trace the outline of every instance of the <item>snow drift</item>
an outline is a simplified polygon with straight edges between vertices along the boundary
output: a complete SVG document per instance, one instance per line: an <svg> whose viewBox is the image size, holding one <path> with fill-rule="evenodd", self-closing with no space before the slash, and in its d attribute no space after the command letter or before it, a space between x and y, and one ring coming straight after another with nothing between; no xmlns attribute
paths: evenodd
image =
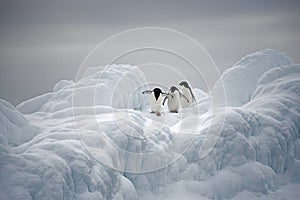
<svg viewBox="0 0 300 200"><path fill-rule="evenodd" d="M242 106L250 100L252 94L256 88L259 78L267 71L273 68L292 64L291 59L284 53L276 50L270 49L264 49L264 50L257 52L251 54L244 57L230 68L223 73L221 77L216 83L213 89L220 93L224 86L226 97L225 102L221 102L228 106Z"/></svg>
<svg viewBox="0 0 300 200"><path fill-rule="evenodd" d="M199 89L194 89L197 103L177 115L165 113L160 118L149 114L147 110L148 102L140 92L147 87L147 82L138 67L127 65L115 65L104 67L89 68L81 79L75 82L69 81L60 81L54 88L53 92L37 97L22 103L16 108L6 101L0 100L0 199L111 199L118 200L141 199L272 199L295 199L299 196L300 166L300 66L293 64L286 54L275 50L267 49L248 55L224 73L216 83L213 92L218 92L224 86L226 93L225 101L220 103L217 112L211 112L211 97ZM219 131L217 141L205 156L200 156L205 142L211 140L213 131Z"/></svg>
<svg viewBox="0 0 300 200"><path fill-rule="evenodd" d="M83 76L76 82L63 80L57 83L54 87L53 92L39 96L24 102L17 106L17 109L24 114L30 114L36 112L47 112L51 113L75 106L75 107L84 106L91 106L104 105L117 108L140 109L144 109L148 102L144 95L140 94L143 90L148 89L147 87L145 78L142 72L137 66L123 65L112 65L104 67L92 67L88 68Z"/></svg>

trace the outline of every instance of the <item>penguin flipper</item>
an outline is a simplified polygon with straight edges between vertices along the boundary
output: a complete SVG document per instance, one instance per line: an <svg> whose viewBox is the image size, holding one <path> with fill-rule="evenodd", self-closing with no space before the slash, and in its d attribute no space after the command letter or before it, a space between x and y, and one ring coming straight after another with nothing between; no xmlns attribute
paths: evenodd
<svg viewBox="0 0 300 200"><path fill-rule="evenodd" d="M196 102L195 96L194 95L191 89L192 88L189 88L192 98L192 102Z"/></svg>
<svg viewBox="0 0 300 200"><path fill-rule="evenodd" d="M164 105L165 101L166 101L168 97L167 95L164 99L162 104Z"/></svg>
<svg viewBox="0 0 300 200"><path fill-rule="evenodd" d="M150 90L146 90L141 93L143 94L151 94L153 92Z"/></svg>
<svg viewBox="0 0 300 200"><path fill-rule="evenodd" d="M180 97L182 97L186 99L188 103L189 103L189 102L188 98L184 95L180 93Z"/></svg>
<svg viewBox="0 0 300 200"><path fill-rule="evenodd" d="M194 97L193 93L190 94L192 94L192 98L194 102L196 102L195 95Z"/></svg>

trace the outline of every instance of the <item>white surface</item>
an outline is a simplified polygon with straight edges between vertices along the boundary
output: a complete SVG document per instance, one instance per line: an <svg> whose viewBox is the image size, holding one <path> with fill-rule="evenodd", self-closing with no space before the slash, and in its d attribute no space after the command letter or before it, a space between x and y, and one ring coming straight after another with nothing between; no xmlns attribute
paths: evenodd
<svg viewBox="0 0 300 200"><path fill-rule="evenodd" d="M227 104L235 107L225 107L226 118L217 142L207 156L203 158L199 157L205 139L210 138L209 129L215 130L224 115L223 111L212 114L209 95L197 88L193 89L197 102L178 114L163 112L161 117L149 113L149 103L140 92L145 89L146 81L138 68L127 65L113 65L105 75L103 80L98 81L99 74L103 73L103 68L90 68L82 79L75 83L68 81L60 81L51 93L40 96L21 104L16 109L8 102L0 100L0 172L0 199L111 199L118 200L141 199L266 199L298 199L300 182L300 143L299 136L300 130L300 65L279 66L290 62L284 54L274 50L264 50L245 57L236 66L224 73L218 84L223 80L228 93ZM161 150L173 143L177 144L173 150L180 152L192 136L193 142L179 159L161 169L139 174L113 170L105 165L117 166L132 170L153 169L162 163L168 161L173 154L167 151L157 156L154 160L132 159L126 153L122 154L115 149L121 149L131 152L144 154ZM97 83L101 85L96 90L96 106L86 99L86 93L82 90ZM114 93L110 88L118 80L122 80L122 87L116 90L121 94L112 103L105 98ZM74 85L79 88L76 98L78 104L72 109L72 89ZM82 143L82 139L91 151L87 152ZM139 89L135 92L131 92L134 87ZM248 79L238 78L237 74Z"/></svg>

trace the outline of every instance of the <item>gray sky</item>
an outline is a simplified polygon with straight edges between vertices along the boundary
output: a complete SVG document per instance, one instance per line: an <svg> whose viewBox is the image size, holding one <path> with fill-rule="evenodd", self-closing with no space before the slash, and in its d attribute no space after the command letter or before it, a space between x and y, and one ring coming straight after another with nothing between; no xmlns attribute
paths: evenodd
<svg viewBox="0 0 300 200"><path fill-rule="evenodd" d="M97 1L71 0L65 1L59 0L47 1L35 0L17 1L13 0L1 1L0 8L0 23L1 27L0 42L0 96L16 105L22 101L51 90L56 82L62 79L74 79L77 71L84 58L93 47L111 35L127 29L148 26L156 26L174 29L190 35L207 49L220 69L223 70L236 62L243 56L254 51L266 48L274 48L287 52L294 62L299 63L300 41L300 1L280 0L256 0L246 1L230 0L218 1L214 0L202 1L187 1L169 0L151 1L147 0L125 1ZM177 43L170 40L169 43Z"/></svg>

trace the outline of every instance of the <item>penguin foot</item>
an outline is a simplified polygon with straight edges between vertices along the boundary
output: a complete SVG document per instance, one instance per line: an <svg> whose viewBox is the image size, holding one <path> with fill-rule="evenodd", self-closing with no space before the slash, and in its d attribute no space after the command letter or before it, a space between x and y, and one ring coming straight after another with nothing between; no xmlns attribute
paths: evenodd
<svg viewBox="0 0 300 200"><path fill-rule="evenodd" d="M156 114L157 116L161 116L161 114L162 113L158 112L151 111L150 114Z"/></svg>

